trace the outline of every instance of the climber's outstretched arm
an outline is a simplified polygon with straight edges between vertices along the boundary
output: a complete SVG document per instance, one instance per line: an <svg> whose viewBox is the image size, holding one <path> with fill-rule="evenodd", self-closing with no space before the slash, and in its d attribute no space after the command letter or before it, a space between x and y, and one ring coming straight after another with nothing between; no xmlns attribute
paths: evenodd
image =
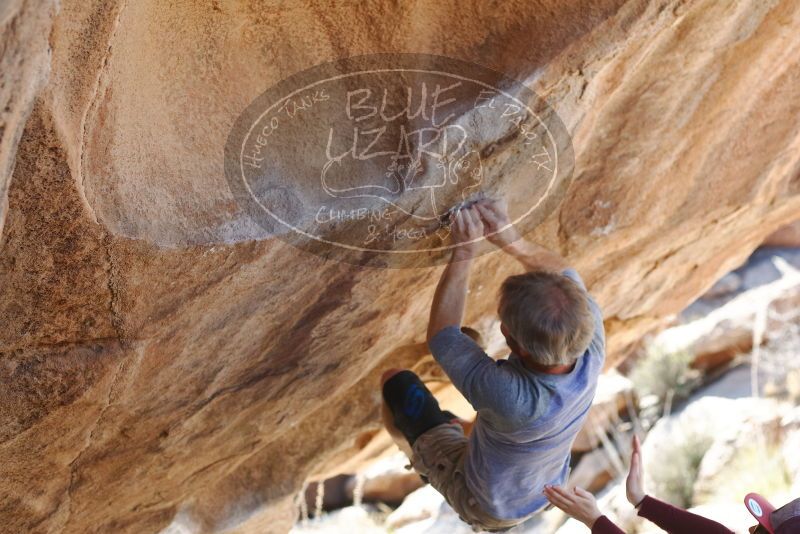
<svg viewBox="0 0 800 534"><path fill-rule="evenodd" d="M568 267L566 261L559 255L546 248L523 239L510 221L505 200L484 199L474 204L480 214L484 227L484 234L488 240L518 260L524 267L528 271L546 270L547 271L560 272Z"/></svg>
<svg viewBox="0 0 800 534"><path fill-rule="evenodd" d="M477 211L474 207L460 210L455 216L453 227L453 238L455 243L459 245L454 251L448 264L445 268L434 295L427 334L427 341L444 328L450 326L460 326L463 318L470 272L474 255L477 250L478 243L483 234L483 226Z"/></svg>
<svg viewBox="0 0 800 534"><path fill-rule="evenodd" d="M527 271L543 271L561 272L568 268L566 261L559 255L546 248L521 238L520 239L501 248L520 262Z"/></svg>

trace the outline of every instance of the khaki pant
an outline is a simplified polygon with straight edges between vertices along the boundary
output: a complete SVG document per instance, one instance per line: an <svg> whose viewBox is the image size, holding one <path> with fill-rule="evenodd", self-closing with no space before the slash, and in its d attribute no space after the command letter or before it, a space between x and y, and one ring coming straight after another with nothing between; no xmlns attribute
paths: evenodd
<svg viewBox="0 0 800 534"><path fill-rule="evenodd" d="M528 518L512 520L503 520L495 518L482 510L480 506L467 486L463 469L467 445L467 439L461 426L456 423L448 423L434 427L423 434L414 442L413 449L412 465L419 474L427 478L431 485L442 494L461 519L472 526L473 530L504 531L523 522Z"/></svg>

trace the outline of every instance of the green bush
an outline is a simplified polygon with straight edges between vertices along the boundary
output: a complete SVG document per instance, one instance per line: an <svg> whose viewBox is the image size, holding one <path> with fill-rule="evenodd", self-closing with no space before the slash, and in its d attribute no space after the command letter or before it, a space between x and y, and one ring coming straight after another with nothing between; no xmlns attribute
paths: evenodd
<svg viewBox="0 0 800 534"><path fill-rule="evenodd" d="M663 401L672 390L675 398L683 398L687 396L696 384L698 374L690 368L693 357L688 351L668 352L654 344L647 346L645 354L636 363L629 377L632 381L639 396L654 395Z"/></svg>
<svg viewBox="0 0 800 534"><path fill-rule="evenodd" d="M697 433L675 436L675 440L659 449L662 455L656 464L648 466L648 474L653 486L654 494L661 499L681 508L689 508L693 505L694 487L701 461L713 442L713 437Z"/></svg>

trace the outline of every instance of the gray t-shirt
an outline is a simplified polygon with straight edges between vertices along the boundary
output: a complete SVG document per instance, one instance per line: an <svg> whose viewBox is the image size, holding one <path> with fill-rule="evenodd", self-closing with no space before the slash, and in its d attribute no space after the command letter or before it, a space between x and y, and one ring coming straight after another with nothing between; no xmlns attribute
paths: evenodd
<svg viewBox="0 0 800 534"><path fill-rule="evenodd" d="M519 519L542 509L548 503L542 492L545 485L562 485L568 476L571 446L590 408L605 356L605 338L601 311L595 301L590 298L590 308L595 320L595 334L589 346L570 373L561 375L539 373L525 368L518 356L513 353L505 360L494 361L469 337L454 326L444 328L429 341L431 352L456 387L479 413L468 444L465 466L466 483L484 510L499 519ZM585 290L583 282L573 269L562 272Z"/></svg>

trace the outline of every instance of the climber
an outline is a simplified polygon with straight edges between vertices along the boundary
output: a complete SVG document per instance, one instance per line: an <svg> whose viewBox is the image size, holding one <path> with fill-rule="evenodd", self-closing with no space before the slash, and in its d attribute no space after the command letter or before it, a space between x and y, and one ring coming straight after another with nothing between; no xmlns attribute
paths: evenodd
<svg viewBox="0 0 800 534"><path fill-rule="evenodd" d="M428 345L434 357L455 386L476 409L478 416L468 437L458 419L442 409L418 377L410 371L389 370L383 375L384 424L410 459L415 470L442 494L455 511L476 530L502 531L515 526L541 510L548 503L542 492L545 486L563 484L569 471L570 449L591 404L604 359L604 331L600 309L588 293L579 275L557 254L522 239L509 220L504 201L485 199L457 211L453 225L455 248L435 292L428 329ZM521 263L527 272L506 278L499 291L499 311L501 330L511 351L509 359L494 361L473 339L461 331L471 268L478 242L485 238Z"/></svg>

